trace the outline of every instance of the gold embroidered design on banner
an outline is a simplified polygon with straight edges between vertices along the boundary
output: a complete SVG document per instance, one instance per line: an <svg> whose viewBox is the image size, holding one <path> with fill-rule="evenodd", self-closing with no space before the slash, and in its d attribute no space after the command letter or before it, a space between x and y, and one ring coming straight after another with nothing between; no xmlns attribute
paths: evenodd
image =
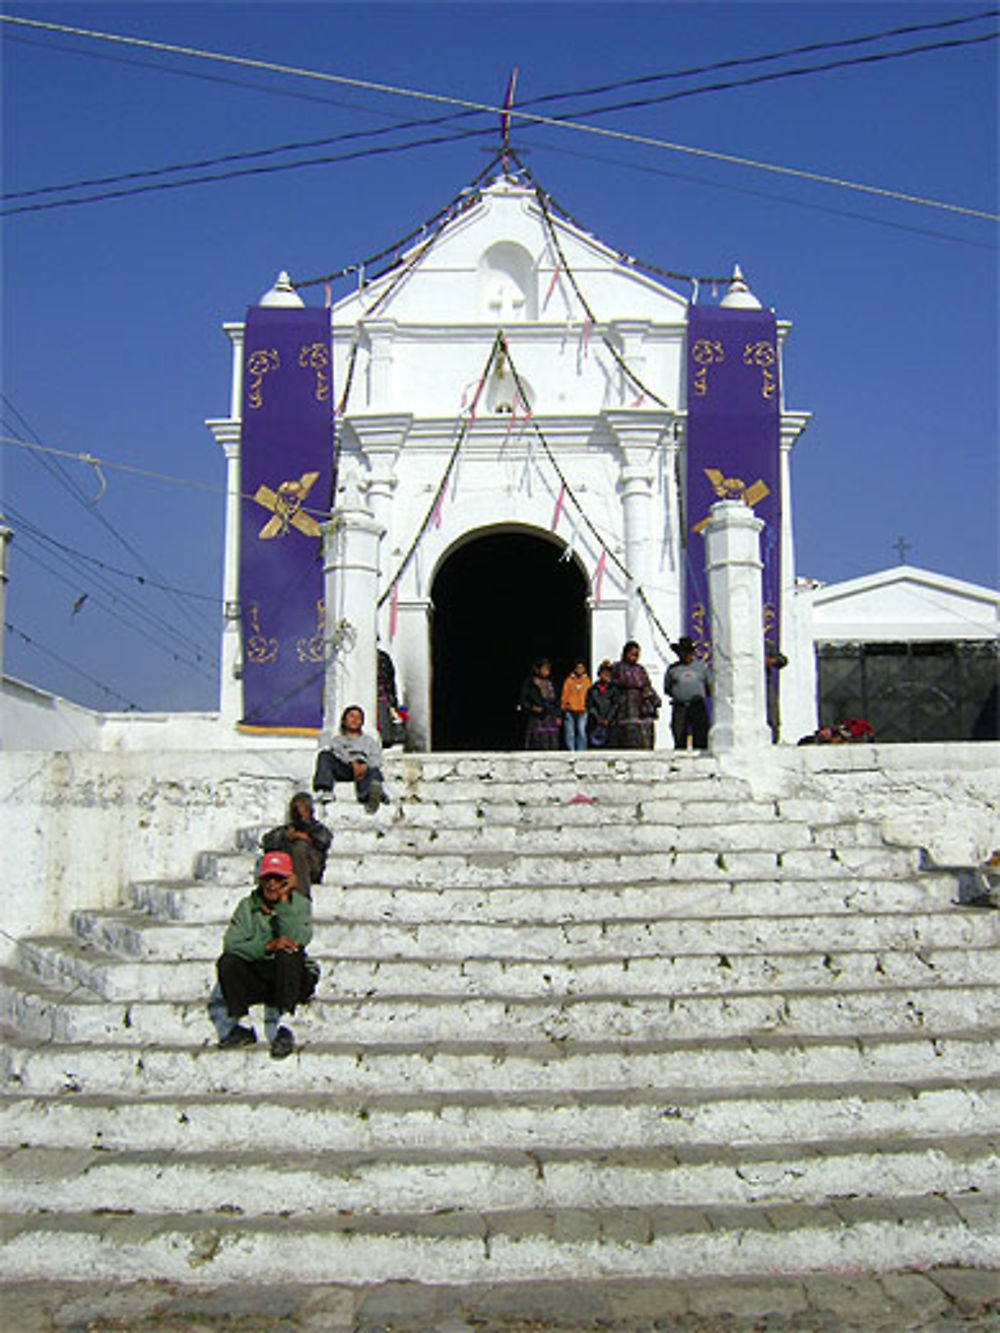
<svg viewBox="0 0 1000 1333"><path fill-rule="evenodd" d="M280 366L280 359L276 348L256 350L248 356L246 364L247 373L250 377L247 393L247 401L250 408L256 410L263 406L263 382L266 375Z"/></svg>
<svg viewBox="0 0 1000 1333"><path fill-rule="evenodd" d="M749 342L745 344L743 355L743 364L749 366L754 365L760 368L762 376L761 395L765 400L769 400L777 390L777 375L769 368L776 364L777 356L775 345L765 340L755 342Z"/></svg>
<svg viewBox="0 0 1000 1333"><path fill-rule="evenodd" d="M741 500L752 509L758 503L771 493L770 489L761 478L749 486L739 477L726 477L723 472L715 468L705 468L704 472L719 499L724 500ZM693 532L701 532L708 524L711 516L707 516L691 528Z"/></svg>
<svg viewBox="0 0 1000 1333"><path fill-rule="evenodd" d="M321 341L301 346L298 361L298 365L302 368L310 368L315 371L316 379L314 394L316 401L323 402L329 397L331 390L331 383L330 378L326 371L329 365L330 357L328 348Z"/></svg>
<svg viewBox="0 0 1000 1333"><path fill-rule="evenodd" d="M312 636L299 638L296 643L296 651L299 662L319 664L324 661L324 630L325 608L324 599L319 599L316 604L316 612L317 624L316 631Z"/></svg>
<svg viewBox="0 0 1000 1333"><path fill-rule="evenodd" d="M302 511L302 507L312 487L320 476L319 472L306 472L297 480L292 479L281 482L276 491L265 485L259 486L253 497L255 502L271 512L272 516L259 531L258 538L264 540L286 536L292 527L308 538L319 538L321 534L320 524L310 515Z"/></svg>
<svg viewBox="0 0 1000 1333"><path fill-rule="evenodd" d="M693 343L690 353L692 359L699 367L693 377L693 391L700 398L708 395L708 366L723 362L725 358L725 350L721 341L699 338Z"/></svg>
<svg viewBox="0 0 1000 1333"><path fill-rule="evenodd" d="M248 663L265 664L276 660L280 648L277 638L269 638L262 632L259 615L259 602L250 602L247 609L250 633L246 640L246 656Z"/></svg>

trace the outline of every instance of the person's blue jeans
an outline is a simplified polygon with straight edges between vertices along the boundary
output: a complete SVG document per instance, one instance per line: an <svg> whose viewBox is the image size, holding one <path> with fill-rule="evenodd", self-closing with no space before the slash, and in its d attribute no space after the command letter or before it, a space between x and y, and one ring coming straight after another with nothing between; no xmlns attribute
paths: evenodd
<svg viewBox="0 0 1000 1333"><path fill-rule="evenodd" d="M587 750L587 713L574 713L567 711L564 715L564 737L567 750Z"/></svg>

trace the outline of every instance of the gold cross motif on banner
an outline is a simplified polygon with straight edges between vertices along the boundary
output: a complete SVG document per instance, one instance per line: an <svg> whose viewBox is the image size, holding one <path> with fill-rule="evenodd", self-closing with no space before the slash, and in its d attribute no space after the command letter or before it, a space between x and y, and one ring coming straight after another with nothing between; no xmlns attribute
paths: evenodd
<svg viewBox="0 0 1000 1333"><path fill-rule="evenodd" d="M735 477L726 477L719 469L705 467L704 472L719 499L741 499L751 508L770 494L770 489L762 479L758 479L748 487L742 479ZM708 524L709 516L692 527L692 532L701 532Z"/></svg>
<svg viewBox="0 0 1000 1333"><path fill-rule="evenodd" d="M292 526L308 538L319 538L321 534L320 526L316 520L302 511L302 506L320 474L316 472L306 472L297 480L288 480L281 483L276 492L265 485L260 486L253 497L254 501L271 512L272 516L259 531L258 538L266 540L286 535Z"/></svg>

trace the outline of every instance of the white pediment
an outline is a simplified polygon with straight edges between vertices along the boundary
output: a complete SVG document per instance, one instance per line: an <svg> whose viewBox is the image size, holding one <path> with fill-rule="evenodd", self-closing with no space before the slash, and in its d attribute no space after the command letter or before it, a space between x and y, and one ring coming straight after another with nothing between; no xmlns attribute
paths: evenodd
<svg viewBox="0 0 1000 1333"><path fill-rule="evenodd" d="M412 245L386 273L334 306L333 325L354 324L376 306L374 317L401 325L498 326L532 323L564 325L585 319L566 267L601 325L623 319L682 326L686 318L686 298L635 270L600 241L550 213L565 261L564 267L534 192L523 185L503 180L485 189L479 199L444 228L428 247L426 237Z"/></svg>
<svg viewBox="0 0 1000 1333"><path fill-rule="evenodd" d="M816 641L852 640L871 641L995 638L1000 630L1000 592L911 566L902 565L856 579L821 587L812 594L813 631Z"/></svg>

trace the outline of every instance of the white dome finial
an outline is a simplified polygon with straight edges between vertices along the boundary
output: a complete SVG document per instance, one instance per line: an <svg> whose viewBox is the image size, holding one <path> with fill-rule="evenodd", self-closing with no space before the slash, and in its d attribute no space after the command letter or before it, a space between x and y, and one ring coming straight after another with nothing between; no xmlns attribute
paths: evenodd
<svg viewBox="0 0 1000 1333"><path fill-rule="evenodd" d="M761 304L749 288L745 281L739 264L734 264L731 280L725 296L721 299L720 306L727 308L754 309L762 309Z"/></svg>
<svg viewBox="0 0 1000 1333"><path fill-rule="evenodd" d="M288 271L282 270L279 274L272 288L263 295L258 304L262 307L278 308L282 307L291 308L303 308L305 304L293 286Z"/></svg>

